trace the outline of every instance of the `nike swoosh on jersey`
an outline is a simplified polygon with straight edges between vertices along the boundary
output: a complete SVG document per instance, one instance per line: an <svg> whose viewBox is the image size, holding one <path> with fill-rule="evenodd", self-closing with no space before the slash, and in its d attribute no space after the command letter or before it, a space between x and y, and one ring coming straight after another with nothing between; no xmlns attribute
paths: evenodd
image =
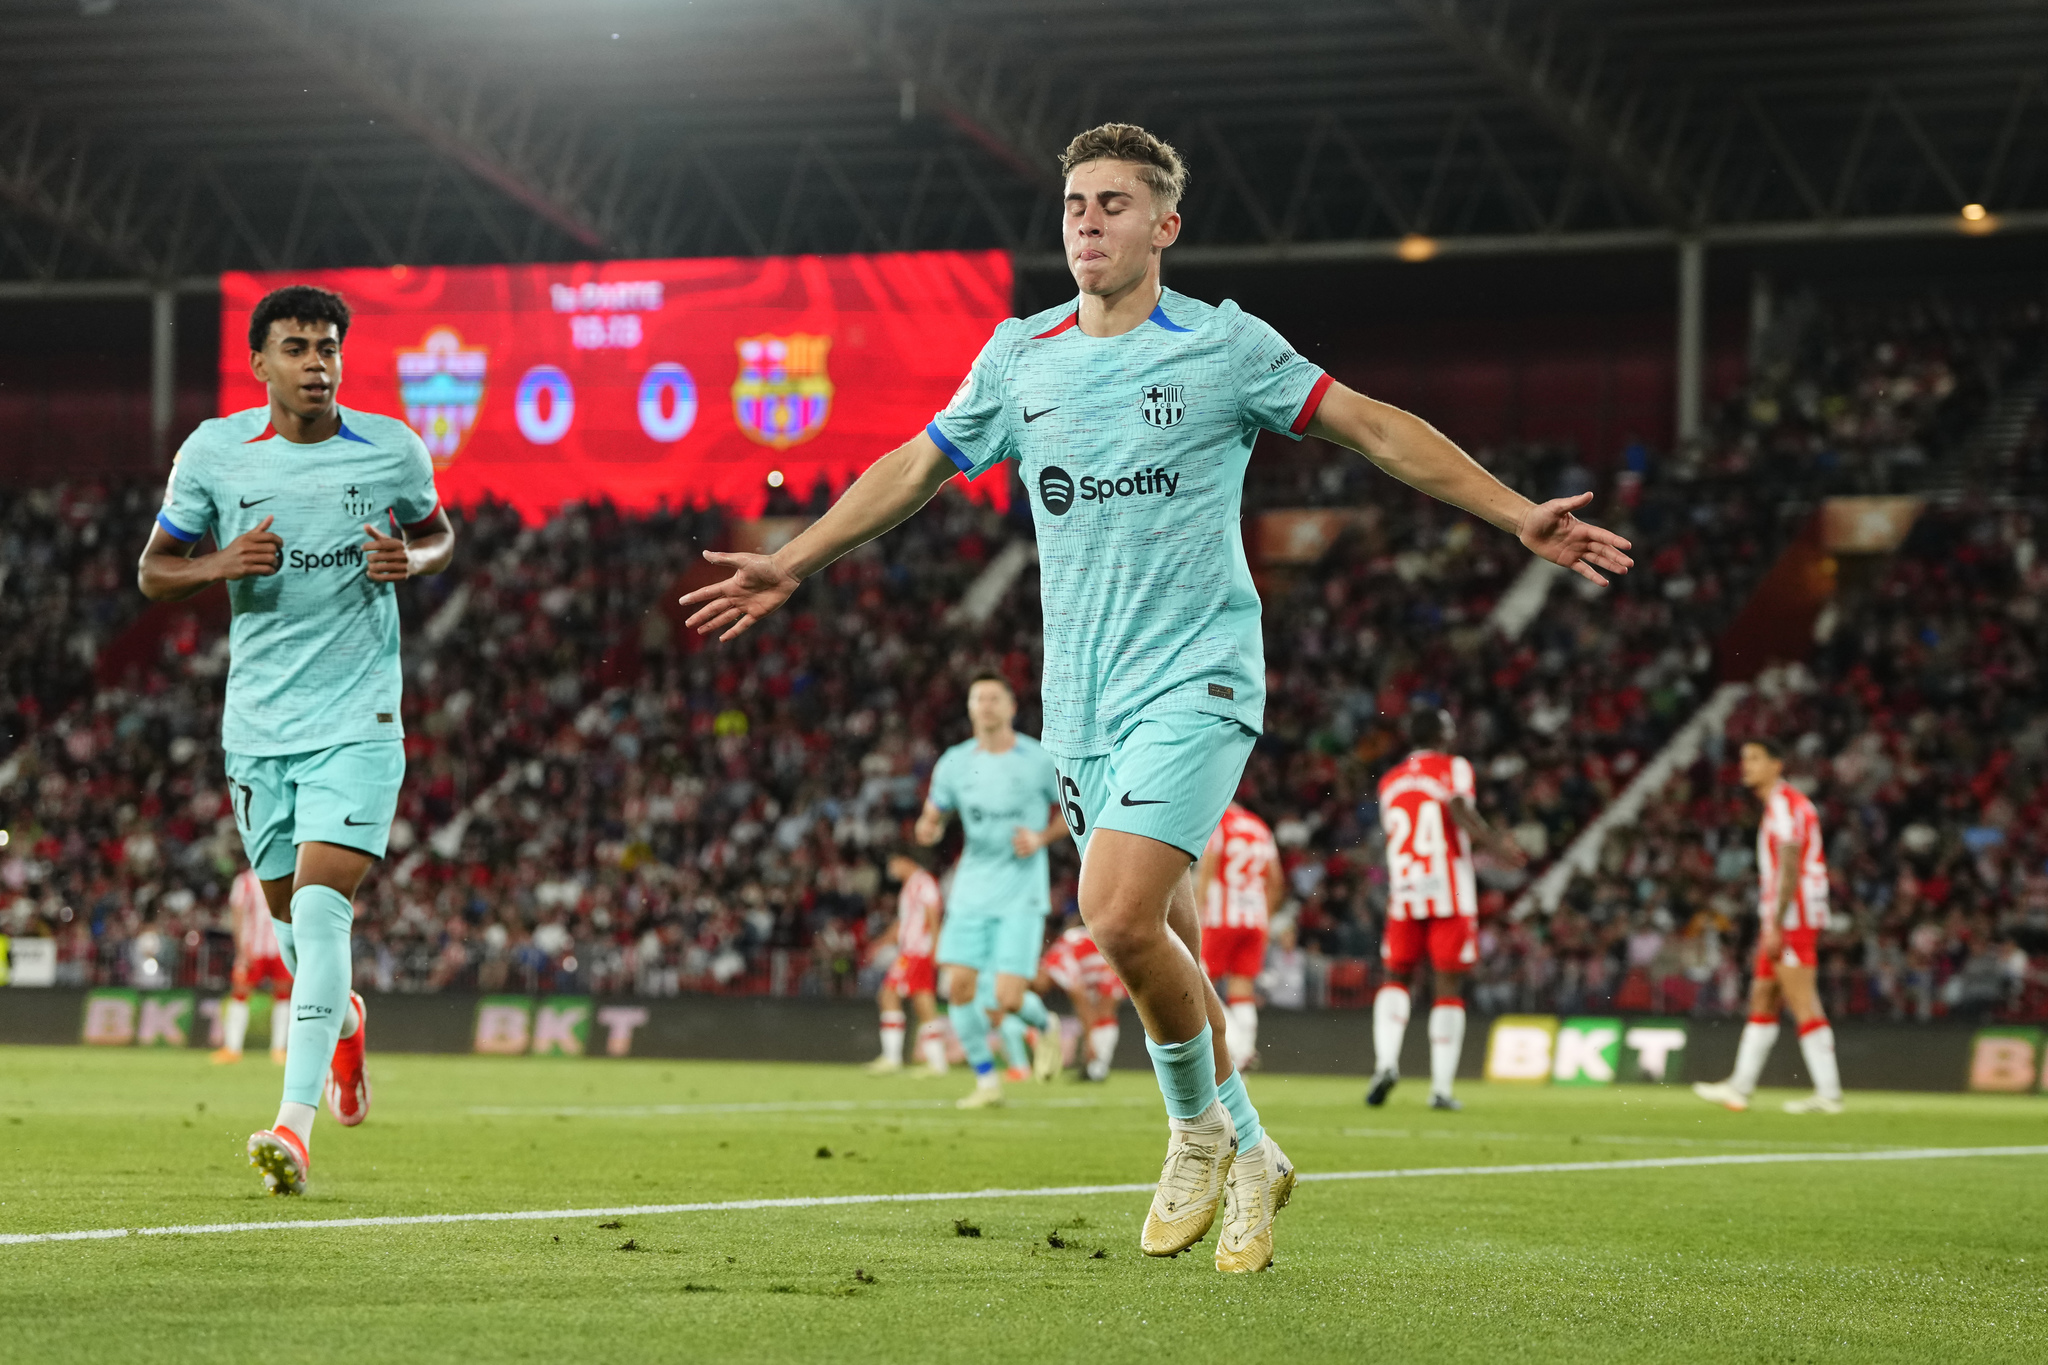
<svg viewBox="0 0 2048 1365"><path fill-rule="evenodd" d="M345 816L343 821L344 825L355 827L366 827L374 824L377 822L363 821L361 822L353 820L351 817Z"/></svg>
<svg viewBox="0 0 2048 1365"><path fill-rule="evenodd" d="M1034 413L1030 412L1027 407L1023 412L1023 421L1028 424L1058 409L1057 405Z"/></svg>
<svg viewBox="0 0 2048 1365"><path fill-rule="evenodd" d="M1166 799L1148 800L1133 800L1131 794L1127 791L1121 798L1120 804L1125 807L1131 807L1155 804L1166 804L1171 803Z"/></svg>
<svg viewBox="0 0 2048 1365"><path fill-rule="evenodd" d="M242 509L248 509L274 499L275 495L269 495L264 498L251 501L244 498L240 500L239 504Z"/></svg>

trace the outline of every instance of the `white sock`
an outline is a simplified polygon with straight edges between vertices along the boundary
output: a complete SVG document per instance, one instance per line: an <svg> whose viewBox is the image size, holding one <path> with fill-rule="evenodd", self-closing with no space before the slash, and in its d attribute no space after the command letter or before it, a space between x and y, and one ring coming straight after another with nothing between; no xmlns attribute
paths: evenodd
<svg viewBox="0 0 2048 1365"><path fill-rule="evenodd" d="M930 1070L943 1074L948 1066L946 1043L946 1031L943 1025L936 1020L921 1026L919 1033L919 1050Z"/></svg>
<svg viewBox="0 0 2048 1365"><path fill-rule="evenodd" d="M1823 1099L1840 1100L1842 1093L1835 1050L1834 1036L1830 1025L1824 1021L1815 1021L1818 1026L1802 1028L1799 1035L1799 1046L1809 1073L1813 1079L1816 1094Z"/></svg>
<svg viewBox="0 0 2048 1365"><path fill-rule="evenodd" d="M1447 1097L1451 1095L1462 1050L1467 1015L1461 1001L1440 1001L1433 1006L1428 1022L1428 1033L1430 1046L1432 1093Z"/></svg>
<svg viewBox="0 0 2048 1365"><path fill-rule="evenodd" d="M1234 1066L1240 1070L1244 1069L1249 1058L1256 1052L1258 1021L1257 1006L1251 1001L1237 1001L1226 1004L1226 1042Z"/></svg>
<svg viewBox="0 0 2048 1365"><path fill-rule="evenodd" d="M1088 1050L1087 1073L1094 1080L1104 1080L1109 1072L1120 1035L1120 1026L1112 1022L1097 1025L1088 1032Z"/></svg>
<svg viewBox="0 0 2048 1365"><path fill-rule="evenodd" d="M881 1011L880 1020L880 1034L883 1060L895 1065L901 1065L903 1057L906 1027L906 1017L902 1011Z"/></svg>
<svg viewBox="0 0 2048 1365"><path fill-rule="evenodd" d="M1779 1024L1774 1020L1767 1022L1752 1018L1745 1026L1740 1038L1735 1067L1728 1084L1745 1098L1755 1090L1763 1066L1779 1035Z"/></svg>
<svg viewBox="0 0 2048 1365"><path fill-rule="evenodd" d="M274 1129L289 1128L309 1150L310 1135L317 1111L315 1106L287 1101L281 1104Z"/></svg>
<svg viewBox="0 0 2048 1365"><path fill-rule="evenodd" d="M352 998L345 1005L342 1014L342 1023L338 1038L347 1039L354 1036L360 1023Z"/></svg>
<svg viewBox="0 0 2048 1365"><path fill-rule="evenodd" d="M1375 1055L1375 1074L1397 1072L1403 1039L1410 1016L1410 993L1401 986L1389 985L1381 988L1375 997L1373 1007L1373 1031Z"/></svg>
<svg viewBox="0 0 2048 1365"><path fill-rule="evenodd" d="M225 1004L223 1015L223 1048L239 1056L243 1051L249 1019L249 1005L246 999L230 998Z"/></svg>
<svg viewBox="0 0 2048 1365"><path fill-rule="evenodd" d="M1199 1132L1206 1135L1220 1126L1224 1131L1227 1145L1235 1142L1237 1135L1235 1124L1228 1111L1219 1098L1198 1116L1189 1120L1182 1120L1169 1117L1170 1130L1177 1132Z"/></svg>
<svg viewBox="0 0 2048 1365"><path fill-rule="evenodd" d="M290 1029L291 1014L290 997L273 997L269 1020L269 1045L274 1059L281 1062L286 1055Z"/></svg>

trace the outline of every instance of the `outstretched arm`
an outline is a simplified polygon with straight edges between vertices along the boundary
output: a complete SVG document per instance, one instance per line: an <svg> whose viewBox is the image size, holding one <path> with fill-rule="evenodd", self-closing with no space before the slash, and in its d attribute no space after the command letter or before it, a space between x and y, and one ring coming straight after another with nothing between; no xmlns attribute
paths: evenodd
<svg viewBox="0 0 2048 1365"><path fill-rule="evenodd" d="M1571 569L1598 585L1609 582L1599 570L1624 574L1632 565L1629 541L1578 519L1573 513L1591 500L1591 492L1537 504L1508 488L1424 420L1333 382L1309 425L1310 433L1360 452L1388 473L1427 494L1469 512L1514 535L1533 553Z"/></svg>
<svg viewBox="0 0 2048 1365"><path fill-rule="evenodd" d="M893 528L921 508L956 471L951 459L922 431L909 442L875 461L823 516L773 555L705 552L707 561L734 569L730 578L681 597L681 605L697 608L685 623L700 634L721 630L720 641L732 640L779 607L803 580L855 548Z"/></svg>

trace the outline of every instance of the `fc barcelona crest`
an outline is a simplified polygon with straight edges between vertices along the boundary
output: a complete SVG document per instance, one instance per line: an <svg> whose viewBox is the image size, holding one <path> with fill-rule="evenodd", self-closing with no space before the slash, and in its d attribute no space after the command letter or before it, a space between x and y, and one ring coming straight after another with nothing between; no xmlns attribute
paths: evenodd
<svg viewBox="0 0 2048 1365"><path fill-rule="evenodd" d="M465 347L458 333L448 328L437 328L429 332L418 349L400 349L396 354L400 393L407 421L425 443L437 472L453 463L475 425L484 392L488 354L487 349Z"/></svg>
<svg viewBox="0 0 2048 1365"><path fill-rule="evenodd" d="M797 333L784 336L762 335L737 339L740 367L732 389L734 416L739 427L750 439L779 450L805 442L823 430L829 417L834 389L825 369L830 336Z"/></svg>
<svg viewBox="0 0 2048 1365"><path fill-rule="evenodd" d="M1148 424L1161 428L1171 427L1181 422L1185 414L1184 386L1176 384L1149 385L1141 393L1141 415Z"/></svg>

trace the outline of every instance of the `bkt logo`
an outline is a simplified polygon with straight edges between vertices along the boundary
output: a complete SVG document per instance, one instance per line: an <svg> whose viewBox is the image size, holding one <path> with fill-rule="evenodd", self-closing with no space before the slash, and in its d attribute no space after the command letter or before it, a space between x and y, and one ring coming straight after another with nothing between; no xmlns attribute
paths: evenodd
<svg viewBox="0 0 2048 1365"><path fill-rule="evenodd" d="M289 569L307 572L336 567L360 567L363 563L361 548L355 545L349 545L323 553L313 553L295 549L288 552L285 565Z"/></svg>
<svg viewBox="0 0 2048 1365"><path fill-rule="evenodd" d="M1077 484L1062 468L1049 466L1040 473L1039 486L1041 500L1047 511L1055 515L1063 515L1071 508L1077 493L1082 502L1106 502L1119 497L1146 496L1173 497L1181 476L1157 467L1140 471L1136 474L1111 478L1099 478L1084 475Z"/></svg>

